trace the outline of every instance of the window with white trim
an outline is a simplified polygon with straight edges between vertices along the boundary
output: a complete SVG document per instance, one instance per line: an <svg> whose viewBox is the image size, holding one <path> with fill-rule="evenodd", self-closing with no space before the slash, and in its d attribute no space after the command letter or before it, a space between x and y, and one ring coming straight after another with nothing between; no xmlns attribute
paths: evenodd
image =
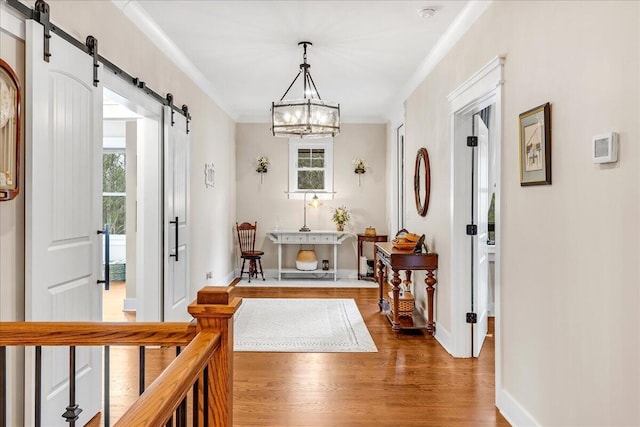
<svg viewBox="0 0 640 427"><path fill-rule="evenodd" d="M107 150L105 149L103 153L103 224L110 224L111 234L126 234L126 159L124 150Z"/></svg>
<svg viewBox="0 0 640 427"><path fill-rule="evenodd" d="M324 138L314 140L294 139L289 139L289 197L294 199L296 195L302 196L306 192L315 192L320 196L321 193L333 193L333 138Z"/></svg>

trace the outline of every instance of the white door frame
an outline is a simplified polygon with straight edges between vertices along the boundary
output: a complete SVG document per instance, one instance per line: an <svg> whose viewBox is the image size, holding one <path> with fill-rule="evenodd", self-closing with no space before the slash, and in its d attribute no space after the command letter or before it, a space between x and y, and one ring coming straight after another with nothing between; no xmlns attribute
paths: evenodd
<svg viewBox="0 0 640 427"><path fill-rule="evenodd" d="M494 137L496 162L495 167L496 198L495 203L496 233L495 268L495 379L496 401L501 389L501 325L500 306L501 294L500 288L501 272L501 218L500 214L501 168L502 101L503 70L505 59L502 55L495 58L448 95L450 118L451 174L451 205L450 218L452 242L450 274L452 279L451 294L452 331L451 352L454 357L470 357L470 329L465 319L470 299L469 279L471 266L468 253L469 243L465 228L469 211L468 206L472 191L469 187L470 178L469 157L466 139L471 129L472 114L491 104L495 105Z"/></svg>
<svg viewBox="0 0 640 427"><path fill-rule="evenodd" d="M163 106L133 85L112 73L103 73L103 86L121 97L118 102L145 118L139 120L137 152L137 197L138 195L136 218L137 229L136 246L136 322L161 322L163 266L163 239L162 216L163 203L162 146Z"/></svg>

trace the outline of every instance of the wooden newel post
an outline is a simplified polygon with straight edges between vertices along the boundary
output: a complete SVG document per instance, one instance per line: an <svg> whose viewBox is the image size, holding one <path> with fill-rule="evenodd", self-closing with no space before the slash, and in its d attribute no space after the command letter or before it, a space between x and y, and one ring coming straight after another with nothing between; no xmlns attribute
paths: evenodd
<svg viewBox="0 0 640 427"><path fill-rule="evenodd" d="M197 321L197 331L210 329L221 332L220 348L208 365L208 376L200 378L198 386L202 397L198 402L198 406L202 409L206 398L208 409L206 415L203 410L198 411L200 419L199 425L205 425L203 417L207 417L209 426L231 427L233 411L232 405L233 391L233 316L241 304L242 299L233 297L233 287L203 287L198 293L196 301L189 306L188 311ZM206 397L203 392L205 382L207 384Z"/></svg>

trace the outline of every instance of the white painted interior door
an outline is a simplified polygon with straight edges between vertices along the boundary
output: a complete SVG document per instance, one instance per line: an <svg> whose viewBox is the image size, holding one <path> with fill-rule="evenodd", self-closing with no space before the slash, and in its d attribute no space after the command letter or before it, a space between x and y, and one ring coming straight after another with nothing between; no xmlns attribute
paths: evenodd
<svg viewBox="0 0 640 427"><path fill-rule="evenodd" d="M102 286L96 283L101 278L102 238L96 231L102 228L101 188L102 184L102 87L93 87L93 62L90 56L51 33L49 63L43 60L43 27L32 20L26 20L26 117L25 226L26 230L25 317L27 321L102 321ZM42 347L42 424L47 426L68 425L61 416L69 402L69 349L65 347ZM82 410L77 425L83 425L101 409L102 353L100 348L78 347L76 355L76 402ZM25 408L27 425L33 424L34 387L33 382L34 364L32 351L27 351L26 362Z"/></svg>
<svg viewBox="0 0 640 427"><path fill-rule="evenodd" d="M175 112L172 125L171 111L166 106L165 113L165 213L164 217L165 243L165 273L163 295L163 321L185 321L191 318L186 308L190 302L189 265L189 225L188 221L189 207L189 177L190 163L189 159L190 139L187 130L186 117Z"/></svg>
<svg viewBox="0 0 640 427"><path fill-rule="evenodd" d="M488 250L487 246L488 232L488 214L490 198L489 179L489 140L487 127L479 115L474 115L474 122L475 134L478 138L478 146L476 150L475 168L476 172L474 194L475 217L478 230L473 249L474 253L473 278L474 276L472 311L477 313L477 322L474 326L473 333L473 356L478 358L486 336L488 324Z"/></svg>

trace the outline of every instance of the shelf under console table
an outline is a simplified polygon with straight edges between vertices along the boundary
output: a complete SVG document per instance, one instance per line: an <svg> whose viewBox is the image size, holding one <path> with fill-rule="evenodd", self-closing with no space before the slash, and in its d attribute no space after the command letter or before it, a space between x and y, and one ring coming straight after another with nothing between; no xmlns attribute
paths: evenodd
<svg viewBox="0 0 640 427"><path fill-rule="evenodd" d="M297 274L310 274L318 271L318 270L308 271L299 270L288 268L282 269L282 255L283 245L300 245L304 244L315 245L321 244L326 245L333 245L333 269L329 270L319 270L320 272L325 272L333 275L334 282L337 278L337 249L338 245L343 243L347 238L351 237L351 234L340 231L323 230L304 232L292 230L272 230L267 233L267 237L278 246L278 280L282 280L282 274L286 274L290 273Z"/></svg>
<svg viewBox="0 0 640 427"><path fill-rule="evenodd" d="M392 270L393 274L391 281L392 286L393 300L388 303L394 306L385 312L394 330L426 328L430 336L435 336L435 323L433 318L434 306L434 294L436 281L435 274L438 267L438 253L415 253L411 250L403 250L395 248L391 242L375 243L378 264L379 304L380 310L384 311L384 271L387 266ZM420 314L414 309L412 315L407 317L401 316L399 304L400 298L400 283L402 283L400 276L401 270L405 270L406 278L405 283L411 283L411 272L415 270L426 270L425 285L426 283L428 319L426 323Z"/></svg>

